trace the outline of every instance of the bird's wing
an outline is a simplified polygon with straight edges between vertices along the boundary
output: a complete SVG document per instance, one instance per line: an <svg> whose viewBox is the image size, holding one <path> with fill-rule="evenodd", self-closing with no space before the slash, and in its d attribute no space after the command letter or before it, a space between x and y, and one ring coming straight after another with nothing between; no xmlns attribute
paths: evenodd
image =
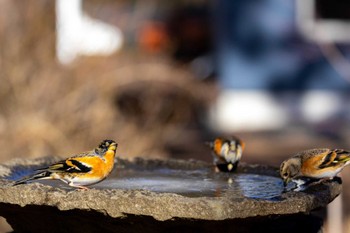
<svg viewBox="0 0 350 233"><path fill-rule="evenodd" d="M84 173L88 172L92 170L92 167L78 160L83 157L83 154L79 154L79 155L69 158L65 160L60 161L49 166L41 169L38 169L39 173L40 171L59 172L78 173ZM86 152L85 155L85 156L89 156Z"/></svg>
<svg viewBox="0 0 350 233"><path fill-rule="evenodd" d="M337 164L338 163L346 163L346 162L350 161L350 152L346 151L342 149L336 149L335 148L334 153L336 153L336 155L333 161L333 163Z"/></svg>
<svg viewBox="0 0 350 233"><path fill-rule="evenodd" d="M328 167L337 166L344 164L349 161L350 161L350 152L346 151L342 149L336 149L334 150L330 150L324 157L322 161L319 165L319 168L324 168Z"/></svg>

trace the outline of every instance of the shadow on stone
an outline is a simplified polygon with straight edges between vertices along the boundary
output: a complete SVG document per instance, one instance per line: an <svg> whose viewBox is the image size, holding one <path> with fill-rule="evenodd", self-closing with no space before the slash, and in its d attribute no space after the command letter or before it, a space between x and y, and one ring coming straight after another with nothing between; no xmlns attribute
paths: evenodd
<svg viewBox="0 0 350 233"><path fill-rule="evenodd" d="M165 232L169 233L176 232L235 232L239 233L254 232L285 233L294 232L303 233L318 232L321 230L323 222L322 218L309 214L303 214L283 215L264 217L256 217L241 219L237 219L214 221L174 218L176 219L162 221L158 221L151 217L147 216L127 215L122 218L117 218L108 217L101 213L94 211L87 211L75 210L61 211L54 207L42 206L34 206L30 205L25 207L9 204L0 204L0 215L5 217L16 232L50 232L54 233L65 232L82 232L86 233L99 232L117 232L121 233L138 232L149 233L153 232L158 233Z"/></svg>

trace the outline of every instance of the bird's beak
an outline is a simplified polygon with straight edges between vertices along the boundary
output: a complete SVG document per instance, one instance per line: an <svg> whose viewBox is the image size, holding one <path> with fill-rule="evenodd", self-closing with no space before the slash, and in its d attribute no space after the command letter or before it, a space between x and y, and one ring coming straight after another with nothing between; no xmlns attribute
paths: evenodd
<svg viewBox="0 0 350 233"><path fill-rule="evenodd" d="M234 167L233 164L230 163L227 165L228 171L231 171L233 168Z"/></svg>
<svg viewBox="0 0 350 233"><path fill-rule="evenodd" d="M213 143L211 142L205 142L205 146L206 145L212 148L213 147Z"/></svg>
<svg viewBox="0 0 350 233"><path fill-rule="evenodd" d="M291 180L290 178L287 178L283 180L283 184L285 188Z"/></svg>

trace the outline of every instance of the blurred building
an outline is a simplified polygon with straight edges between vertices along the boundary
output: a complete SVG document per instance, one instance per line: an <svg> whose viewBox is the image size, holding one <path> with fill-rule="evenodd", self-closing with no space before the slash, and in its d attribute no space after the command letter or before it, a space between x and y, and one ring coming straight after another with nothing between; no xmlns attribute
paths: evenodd
<svg viewBox="0 0 350 233"><path fill-rule="evenodd" d="M214 26L216 50L216 61L219 80L222 91L212 111L212 119L213 127L226 132L241 130L259 130L280 129L288 125L305 122L315 124L339 117L348 118L349 112L344 106L349 105L348 98L350 70L344 64L350 64L346 58L350 55L349 46L345 43L339 45L334 43L347 41L344 29L350 24L344 18L330 19L337 16L337 12L344 7L345 3L330 4L325 1L265 0L261 1L243 0L231 1L221 0L214 3ZM333 30L323 27L327 21L332 22ZM325 19L319 20L320 14L324 12L333 12L325 15ZM340 17L350 17L343 9ZM327 4L323 7L320 2Z"/></svg>
<svg viewBox="0 0 350 233"><path fill-rule="evenodd" d="M110 55L120 49L122 45L123 37L121 31L115 26L106 23L100 20L89 17L83 10L83 0L56 0L56 53L58 61L63 64L67 64L71 63L80 55Z"/></svg>

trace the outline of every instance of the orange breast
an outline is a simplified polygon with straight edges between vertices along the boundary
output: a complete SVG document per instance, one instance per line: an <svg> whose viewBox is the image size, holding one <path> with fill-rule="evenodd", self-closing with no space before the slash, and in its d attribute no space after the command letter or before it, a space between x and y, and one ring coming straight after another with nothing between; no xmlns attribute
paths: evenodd
<svg viewBox="0 0 350 233"><path fill-rule="evenodd" d="M220 156L221 152L222 144L222 140L220 139L216 139L214 142L214 151L216 155Z"/></svg>
<svg viewBox="0 0 350 233"><path fill-rule="evenodd" d="M85 157L75 158L75 159L92 167L92 169L88 174L92 177L98 177L105 178L112 170L114 166L114 162L115 152L111 150L108 150L105 155L104 158L102 158L98 156L89 157Z"/></svg>

